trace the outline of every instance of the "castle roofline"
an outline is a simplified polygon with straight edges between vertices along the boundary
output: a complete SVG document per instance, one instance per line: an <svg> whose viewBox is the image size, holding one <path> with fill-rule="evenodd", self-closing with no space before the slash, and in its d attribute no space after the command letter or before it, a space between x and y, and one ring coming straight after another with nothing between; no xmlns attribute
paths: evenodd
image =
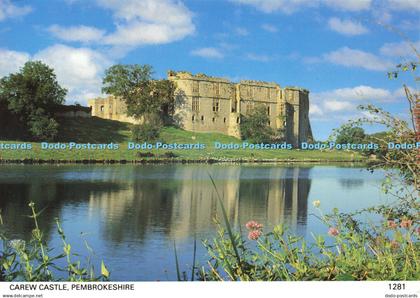
<svg viewBox="0 0 420 298"><path fill-rule="evenodd" d="M274 82L270 82L254 80L242 80L238 83L241 84L243 84L257 86L277 87L281 87L280 86L279 84Z"/></svg>
<svg viewBox="0 0 420 298"><path fill-rule="evenodd" d="M232 83L232 82L225 78L208 76L208 75L202 73L192 74L191 72L185 71L176 71L171 70L167 71L168 79L172 78L185 79L197 80L210 81L228 83Z"/></svg>
<svg viewBox="0 0 420 298"><path fill-rule="evenodd" d="M285 86L284 89L299 91L309 93L309 90L301 87L295 86Z"/></svg>
<svg viewBox="0 0 420 298"><path fill-rule="evenodd" d="M205 81L220 82L232 84L239 84L257 86L276 87L280 87L280 85L274 82L270 82L254 80L242 80L237 83L233 82L228 79L219 77L208 76L208 75L202 73L192 74L191 72L185 71L177 71L169 70L167 73L169 79L173 78L178 79L202 80Z"/></svg>

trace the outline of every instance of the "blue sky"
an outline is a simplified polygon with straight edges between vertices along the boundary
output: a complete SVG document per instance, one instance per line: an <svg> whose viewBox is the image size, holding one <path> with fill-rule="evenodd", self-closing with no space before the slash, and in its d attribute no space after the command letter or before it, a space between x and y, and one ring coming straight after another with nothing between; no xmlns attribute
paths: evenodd
<svg viewBox="0 0 420 298"><path fill-rule="evenodd" d="M152 64L157 78L164 78L168 69L205 73L209 75L229 78L234 81L248 79L278 82L281 86L294 85L309 89L311 105L310 116L315 137L319 139L326 139L333 128L361 114L355 108L360 104L373 103L406 118L408 107L404 99L401 87L404 82L416 90L412 75L406 75L397 80L388 80L387 73L398 63L415 59L414 54L405 40L396 31L403 33L420 50L420 0L168 0L0 0L0 76L15 72L28 60L41 60L54 68L60 83L68 89L67 103L77 102L85 104L88 99L100 95L102 75L106 68L116 63Z"/></svg>

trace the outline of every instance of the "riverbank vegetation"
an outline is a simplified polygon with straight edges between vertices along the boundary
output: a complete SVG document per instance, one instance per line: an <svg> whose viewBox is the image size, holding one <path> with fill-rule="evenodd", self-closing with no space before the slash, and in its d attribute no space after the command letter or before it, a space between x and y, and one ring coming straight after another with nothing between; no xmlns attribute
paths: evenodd
<svg viewBox="0 0 420 298"><path fill-rule="evenodd" d="M30 241L26 241L19 239L10 239L7 234L3 226L3 222L0 211L0 244L2 244L2 248L0 252L0 281L17 282L25 281L29 282L42 281L69 281L73 282L88 281L105 281L109 279L110 273L102 260L100 266L100 274L95 275L95 267L91 261L92 250L86 242L86 248L89 252L85 260L81 261L78 254L73 252L71 244L67 241L66 236L57 218L56 225L57 231L62 243L61 252L57 251L57 246L53 249L49 247L47 242L38 224L38 218L43 211L37 212L34 203L30 201L29 206L31 214L27 216L33 219L33 228Z"/></svg>
<svg viewBox="0 0 420 298"><path fill-rule="evenodd" d="M248 240L244 239L243 234L232 230L225 211L222 205L224 225L218 224L218 235L214 239L203 241L210 257L206 265L198 271L200 280L231 280L235 281L276 280L420 280L420 202L419 198L420 186L420 167L417 150L383 150L376 152L379 162L368 170L374 171L378 166L386 171L386 177L383 183L383 192L394 196L393 204L374 206L350 213L343 213L336 209L330 214L324 215L322 211L322 198L314 198L312 204L318 208L319 213L314 215L325 225L325 233L320 235L312 235L312 241L306 241L301 237L289 232L282 224L268 232L264 231L264 226L254 221L248 222L245 227L248 233ZM373 105L360 106L366 117L351 121L339 130L338 138L365 139L365 134L359 127L366 125L381 125L386 129L385 133L375 135L373 139L379 144L383 145L389 142L414 144L418 139L418 110L420 98L418 91L412 91L404 84L404 89L408 103L410 124ZM418 63L399 64L392 77L396 78L401 72L416 71ZM416 55L420 60L420 55L415 51ZM220 205L222 201L219 195Z"/></svg>
<svg viewBox="0 0 420 298"><path fill-rule="evenodd" d="M222 205L224 225L217 222L218 234L214 239L203 241L210 257L206 265L199 270L198 278L207 281L231 280L235 281L308 280L420 280L420 218L419 181L420 167L416 151L400 152L386 151L382 152L379 166L387 171L386 178L383 184L383 191L395 197L393 204L374 206L350 213L343 213L336 209L330 214L324 215L322 211L322 198L313 200L313 205L320 211L314 215L325 225L325 234L313 235L311 241L290 232L282 225L275 227L273 231L266 232L261 224L250 220L245 227L248 233L248 240L239 232L233 232L226 213ZM349 124L378 123L389 128L388 133L383 135L386 141L389 137L396 142L413 142L416 137L415 128L410 128L407 123L373 106L367 106L361 108L374 114L374 118L361 119ZM219 197L220 205L223 200Z"/></svg>
<svg viewBox="0 0 420 298"><path fill-rule="evenodd" d="M350 162L367 161L365 157L356 152L340 150L311 150L237 149L214 149L214 142L229 144L242 144L241 140L219 133L198 133L187 131L171 126L164 127L160 130L159 135L152 143L159 142L170 144L174 143L183 144L200 143L205 145L204 149L181 150L155 149L127 150L128 142L131 142L131 124L93 117L76 119L66 118L59 119L60 126L59 135L57 142L66 143L70 142L83 143L98 143L103 144L116 143L120 144L120 148L116 150L78 150L74 149L54 150L42 150L39 143L32 143L33 150L0 150L0 160L19 162L23 161L30 162L35 162L39 160L56 162L65 161L105 162L110 161L117 162L124 161L128 162L135 161L183 161L205 161L210 159L217 161L281 161L336 162ZM20 139L1 141L1 143L22 143Z"/></svg>

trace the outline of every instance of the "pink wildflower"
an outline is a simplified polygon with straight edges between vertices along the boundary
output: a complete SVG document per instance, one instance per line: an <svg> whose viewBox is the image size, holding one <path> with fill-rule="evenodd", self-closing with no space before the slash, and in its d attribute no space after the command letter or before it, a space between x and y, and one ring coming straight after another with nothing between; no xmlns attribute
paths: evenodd
<svg viewBox="0 0 420 298"><path fill-rule="evenodd" d="M249 232L248 237L249 240L258 240L258 239L262 234L261 230L253 230Z"/></svg>
<svg viewBox="0 0 420 298"><path fill-rule="evenodd" d="M245 226L249 231L248 238L251 240L256 240L262 235L262 231L263 225L255 221L248 221Z"/></svg>
<svg viewBox="0 0 420 298"><path fill-rule="evenodd" d="M412 225L412 220L407 219L405 220L401 220L400 225L403 228L409 229Z"/></svg>
<svg viewBox="0 0 420 298"><path fill-rule="evenodd" d="M263 228L263 225L258 223L259 222L254 221L250 221L245 224L247 225L245 225L248 230L259 230Z"/></svg>
<svg viewBox="0 0 420 298"><path fill-rule="evenodd" d="M398 226L395 222L394 220L388 220L388 227L392 229L394 229L398 227Z"/></svg>
<svg viewBox="0 0 420 298"><path fill-rule="evenodd" d="M331 236L337 236L339 233L338 229L334 227L330 227L328 231L328 234Z"/></svg>

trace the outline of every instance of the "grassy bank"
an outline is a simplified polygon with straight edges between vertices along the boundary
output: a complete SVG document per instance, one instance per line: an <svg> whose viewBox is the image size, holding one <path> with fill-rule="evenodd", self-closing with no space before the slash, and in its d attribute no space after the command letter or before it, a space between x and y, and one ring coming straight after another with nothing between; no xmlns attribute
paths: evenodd
<svg viewBox="0 0 420 298"><path fill-rule="evenodd" d="M218 133L198 133L186 131L172 127L163 128L158 141L164 143L200 143L205 145L205 149L197 150L169 150L161 149L127 150L130 140L130 124L93 117L86 119L62 119L58 142L66 143L70 142L100 144L116 143L120 145L118 150L79 150L75 149L53 150L42 150L40 143L32 143L33 150L0 150L0 160L4 162L18 162L24 160L28 162L39 161L82 161L89 162L114 161L118 162L123 161L129 162L138 161L148 162L159 161L267 161L294 162L338 162L363 161L364 157L357 153L346 151L318 151L295 150L253 149L214 149L214 142L242 144L242 141L235 138ZM24 141L17 138L13 140L1 140L0 143L20 143Z"/></svg>

